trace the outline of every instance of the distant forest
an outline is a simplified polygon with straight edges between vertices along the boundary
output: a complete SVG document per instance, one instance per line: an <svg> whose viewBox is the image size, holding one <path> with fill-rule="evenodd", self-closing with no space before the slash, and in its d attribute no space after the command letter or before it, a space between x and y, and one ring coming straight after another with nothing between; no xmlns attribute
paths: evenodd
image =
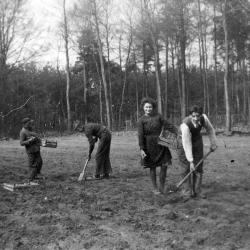
<svg viewBox="0 0 250 250"><path fill-rule="evenodd" d="M72 122L77 119L83 122L96 122L104 124L113 130L133 129L142 113L140 102L143 97L149 96L157 100L158 112L175 124L179 124L182 118L186 116L190 105L199 104L217 128L223 128L227 132L240 127L248 127L250 116L250 101L249 97L250 73L250 2L246 0L225 0L221 1L211 0L128 0L123 3L124 12L121 20L114 20L115 5L113 0L80 0L70 9L66 9L65 0L61 6L63 15L60 27L65 48L66 68L62 69L57 65L38 66L33 60L10 62L12 47L16 53L23 47L17 48L15 38L18 27L24 25L22 15L25 2L16 0L11 1L3 0L0 5L0 136L18 136L21 125L21 119L28 116L33 118L39 131L54 131L63 132L72 130ZM69 65L69 48L72 41L78 52L78 58L73 65ZM31 38L24 31L23 40Z"/></svg>

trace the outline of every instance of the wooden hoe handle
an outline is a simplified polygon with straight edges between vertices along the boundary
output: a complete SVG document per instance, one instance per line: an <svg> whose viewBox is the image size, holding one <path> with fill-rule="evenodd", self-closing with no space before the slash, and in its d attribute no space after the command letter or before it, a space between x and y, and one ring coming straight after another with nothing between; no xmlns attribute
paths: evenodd
<svg viewBox="0 0 250 250"><path fill-rule="evenodd" d="M177 185L176 187L178 190L189 177L199 166L213 151L211 150L207 152L199 162L195 165L194 170L189 172Z"/></svg>

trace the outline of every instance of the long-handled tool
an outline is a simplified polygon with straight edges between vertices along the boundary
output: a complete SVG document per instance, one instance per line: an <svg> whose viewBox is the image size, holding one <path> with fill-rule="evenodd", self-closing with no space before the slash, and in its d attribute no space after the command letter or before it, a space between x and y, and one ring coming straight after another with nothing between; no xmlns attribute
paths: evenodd
<svg viewBox="0 0 250 250"><path fill-rule="evenodd" d="M87 159L85 163L84 167L78 178L78 181L82 181L84 176L87 165L89 161L89 159Z"/></svg>
<svg viewBox="0 0 250 250"><path fill-rule="evenodd" d="M211 150L210 149L196 165L195 164L194 170L189 172L176 186L172 187L171 188L170 192L174 192L178 191L178 190L189 177L192 173L193 175L193 171L194 173L195 171L200 165L213 151Z"/></svg>

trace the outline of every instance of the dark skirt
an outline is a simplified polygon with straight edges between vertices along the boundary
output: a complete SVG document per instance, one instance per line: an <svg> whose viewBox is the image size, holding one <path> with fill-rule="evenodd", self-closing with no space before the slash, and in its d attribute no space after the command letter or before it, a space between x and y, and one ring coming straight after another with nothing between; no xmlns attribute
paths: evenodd
<svg viewBox="0 0 250 250"><path fill-rule="evenodd" d="M110 155L111 137L111 133L106 131L105 132L104 131L99 139L99 142L97 150L95 157L96 163L96 173L97 175L104 174L110 174L112 171L110 160Z"/></svg>
<svg viewBox="0 0 250 250"><path fill-rule="evenodd" d="M141 159L141 165L145 168L153 168L164 165L165 164L171 164L171 161L172 157L169 149L166 147L159 145L158 144L158 136L156 135L149 135L151 136L146 136L145 141L146 139L146 148L145 152L147 156L143 159Z"/></svg>

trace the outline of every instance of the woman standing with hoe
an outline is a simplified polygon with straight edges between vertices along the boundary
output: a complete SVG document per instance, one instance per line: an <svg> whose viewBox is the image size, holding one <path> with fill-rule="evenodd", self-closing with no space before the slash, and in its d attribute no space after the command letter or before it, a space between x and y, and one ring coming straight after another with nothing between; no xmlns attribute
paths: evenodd
<svg viewBox="0 0 250 250"><path fill-rule="evenodd" d="M167 122L161 115L156 112L156 102L151 98L145 98L141 100L141 104L144 114L138 121L138 134L139 144L141 156L141 163L144 168L150 168L150 175L153 186L153 193L156 194L164 193L164 189L166 176L167 172L167 167L171 165L171 161L172 157L170 152L168 148L160 145L158 145L158 138L162 130L163 129L168 130L173 133L177 134L177 128L173 125ZM158 189L156 177L156 167L161 167L159 179L159 191Z"/></svg>

